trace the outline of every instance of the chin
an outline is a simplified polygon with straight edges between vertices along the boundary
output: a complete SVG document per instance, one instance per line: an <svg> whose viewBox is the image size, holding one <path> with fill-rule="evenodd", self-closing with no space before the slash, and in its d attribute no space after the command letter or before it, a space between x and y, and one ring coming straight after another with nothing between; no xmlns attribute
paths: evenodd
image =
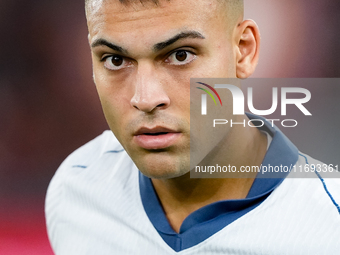
<svg viewBox="0 0 340 255"><path fill-rule="evenodd" d="M188 173L190 168L189 165L186 167L182 164L177 164L173 162L169 164L168 162L166 162L159 164L159 163L140 164L136 164L139 170L146 176L153 179L169 179L179 177Z"/></svg>
<svg viewBox="0 0 340 255"><path fill-rule="evenodd" d="M178 177L184 175L190 171L190 156L186 156L190 153L171 153L165 152L167 153L158 153L157 155L153 154L148 154L137 157L131 157L139 170L146 176L150 178L157 179L169 179Z"/></svg>

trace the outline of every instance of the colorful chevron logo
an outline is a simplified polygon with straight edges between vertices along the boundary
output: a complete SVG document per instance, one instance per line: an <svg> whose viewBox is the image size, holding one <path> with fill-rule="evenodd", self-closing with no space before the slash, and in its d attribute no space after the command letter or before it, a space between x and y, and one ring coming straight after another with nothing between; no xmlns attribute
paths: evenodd
<svg viewBox="0 0 340 255"><path fill-rule="evenodd" d="M211 86L207 84L201 82L197 82L197 83L205 86L215 93L215 94L219 100L219 101L222 107L222 102L220 97L216 90ZM206 92L206 93L210 95L210 96L213 100L215 104L216 105L217 105L216 101L214 97L211 92L206 89L199 87L197 87L197 88L202 90Z"/></svg>

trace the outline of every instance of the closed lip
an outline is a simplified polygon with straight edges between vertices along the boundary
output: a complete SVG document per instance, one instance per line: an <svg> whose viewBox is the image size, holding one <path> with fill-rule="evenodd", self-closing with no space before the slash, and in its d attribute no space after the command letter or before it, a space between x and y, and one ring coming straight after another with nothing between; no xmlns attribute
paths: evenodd
<svg viewBox="0 0 340 255"><path fill-rule="evenodd" d="M138 129L134 134L133 139L134 141L138 146L147 150L159 150L168 148L172 146L178 142L178 140L181 136L181 132L176 131L176 130L164 127L158 126L157 127L151 128L143 127Z"/></svg>
<svg viewBox="0 0 340 255"><path fill-rule="evenodd" d="M137 130L134 134L134 136L145 135L158 135L169 133L179 133L181 132L172 129L160 126L157 126L153 128L142 127Z"/></svg>

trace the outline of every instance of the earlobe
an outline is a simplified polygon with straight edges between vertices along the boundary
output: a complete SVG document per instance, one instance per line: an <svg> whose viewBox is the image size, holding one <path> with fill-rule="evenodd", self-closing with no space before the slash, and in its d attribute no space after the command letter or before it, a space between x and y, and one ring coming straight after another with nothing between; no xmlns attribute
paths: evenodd
<svg viewBox="0 0 340 255"><path fill-rule="evenodd" d="M258 62L259 55L260 37L258 28L255 22L251 20L245 20L238 26L237 31L237 54L236 73L237 77L242 79L247 78L255 71L256 66Z"/></svg>

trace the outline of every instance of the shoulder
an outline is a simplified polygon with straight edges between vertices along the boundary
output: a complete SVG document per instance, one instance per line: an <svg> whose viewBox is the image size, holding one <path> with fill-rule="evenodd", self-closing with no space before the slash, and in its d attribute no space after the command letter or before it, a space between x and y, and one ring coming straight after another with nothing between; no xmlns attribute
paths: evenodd
<svg viewBox="0 0 340 255"><path fill-rule="evenodd" d="M118 203L116 200L121 198L130 199L131 195L127 192L123 192L123 187L131 188L137 182L138 171L130 158L111 131L105 131L105 132L76 150L67 157L57 170L50 183L47 192L45 204L45 211L48 234L53 247L59 247L60 240L68 241L64 239L72 240L71 235L75 229L80 230L84 224L84 220L94 214L101 214L98 208L102 208L108 206L107 201ZM67 226L60 222L68 222ZM112 195L121 193L121 195L114 196Z"/></svg>
<svg viewBox="0 0 340 255"><path fill-rule="evenodd" d="M114 171L116 168L112 167L118 164L131 163L131 160L121 145L111 131L104 131L102 134L90 141L73 152L65 159L57 170L49 185L47 193L47 199L51 193L57 193L56 190L66 186L72 186L72 187L83 184L89 179L92 181L98 177L95 176L105 176L105 173Z"/></svg>
<svg viewBox="0 0 340 255"><path fill-rule="evenodd" d="M70 154L62 163L57 170L52 179L50 183L47 191L47 195L46 202L49 202L53 197L57 197L63 188L67 186L73 186L77 184L83 182L84 177L85 179L89 174L88 168L89 169L93 166L97 168L102 168L103 163L100 162L103 157L109 152L116 152L117 156L125 151L124 150L115 137L111 131L104 131L103 133L79 148Z"/></svg>
<svg viewBox="0 0 340 255"><path fill-rule="evenodd" d="M339 183L340 184L340 176L339 167L338 165L328 164L314 158L308 155L301 152L299 152L299 157L289 177L292 176L292 177L309 178L314 178L327 180L333 182ZM340 185L339 186L339 192L340 190Z"/></svg>
<svg viewBox="0 0 340 255"><path fill-rule="evenodd" d="M75 167L84 168L89 166L95 162L99 158L104 154L111 151L119 153L125 151L121 145L115 137L111 131L107 130L100 135L95 138L84 145L80 147L68 156L61 165L58 171L70 167Z"/></svg>
<svg viewBox="0 0 340 255"><path fill-rule="evenodd" d="M319 185L318 185L324 196L331 201L334 206L338 208L338 212L340 215L340 174L338 165L328 164L315 159L307 155L300 152L300 159L302 156L302 162L299 164L304 164L304 171L307 171L306 175L310 174L315 179L318 181Z"/></svg>
<svg viewBox="0 0 340 255"><path fill-rule="evenodd" d="M339 166L329 165L311 157L303 153L299 152L299 158L294 167L292 167L291 172L283 183L281 188L286 188L284 192L289 192L293 194L292 200L298 203L308 204L312 208L318 207L323 209L327 208L326 212L339 218L340 210L340 173L338 167ZM299 193L305 198L300 201L297 199Z"/></svg>
<svg viewBox="0 0 340 255"><path fill-rule="evenodd" d="M99 168L103 168L106 162L101 162L104 156L111 154L110 155L113 161L125 154L126 154L123 148L111 131L104 131L103 133L87 143L77 149L68 156L62 163L57 170L51 181L49 185L48 192L48 196L51 191L62 183L74 181L73 178L77 178L80 182L79 176L85 178L89 173L88 169L92 167ZM112 155L117 156L112 158Z"/></svg>

